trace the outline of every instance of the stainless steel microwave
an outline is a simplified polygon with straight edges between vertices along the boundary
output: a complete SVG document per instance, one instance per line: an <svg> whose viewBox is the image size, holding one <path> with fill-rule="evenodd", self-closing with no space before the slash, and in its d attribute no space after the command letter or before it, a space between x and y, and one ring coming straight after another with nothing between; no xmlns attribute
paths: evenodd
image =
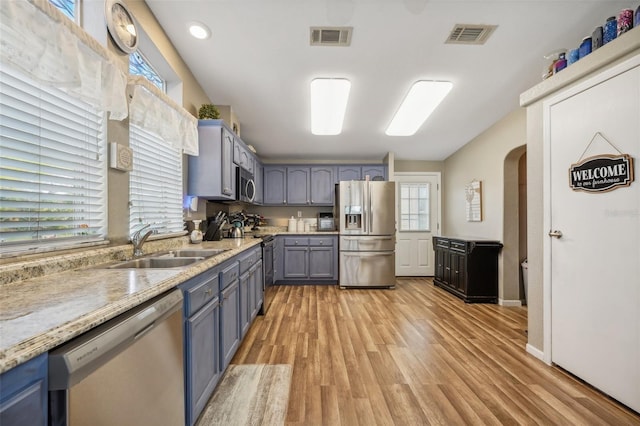
<svg viewBox="0 0 640 426"><path fill-rule="evenodd" d="M254 202L256 190L254 178L252 173L240 167L237 167L236 172L236 200L250 203Z"/></svg>

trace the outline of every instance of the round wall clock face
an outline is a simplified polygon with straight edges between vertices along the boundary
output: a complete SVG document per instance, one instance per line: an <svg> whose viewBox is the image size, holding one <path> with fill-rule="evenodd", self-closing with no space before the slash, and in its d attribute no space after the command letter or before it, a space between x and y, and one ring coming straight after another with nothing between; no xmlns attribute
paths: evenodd
<svg viewBox="0 0 640 426"><path fill-rule="evenodd" d="M132 15L124 3L118 0L106 0L105 11L107 27L113 40L119 49L128 54L136 50L138 42L138 38L136 25Z"/></svg>

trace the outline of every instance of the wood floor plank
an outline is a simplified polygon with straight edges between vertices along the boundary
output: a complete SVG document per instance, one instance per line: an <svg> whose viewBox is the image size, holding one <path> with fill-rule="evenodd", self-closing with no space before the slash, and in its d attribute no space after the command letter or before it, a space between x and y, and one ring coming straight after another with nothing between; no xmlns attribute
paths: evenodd
<svg viewBox="0 0 640 426"><path fill-rule="evenodd" d="M467 304L433 285L431 278L402 278L397 280L395 290L364 289L342 290L334 286L291 285L278 287L271 307L265 316L256 319L231 363L238 364L288 364L292 366L291 388L286 419L286 425L458 425L640 425L640 416L560 369L548 366L526 352L527 307L506 308L498 305Z"/></svg>

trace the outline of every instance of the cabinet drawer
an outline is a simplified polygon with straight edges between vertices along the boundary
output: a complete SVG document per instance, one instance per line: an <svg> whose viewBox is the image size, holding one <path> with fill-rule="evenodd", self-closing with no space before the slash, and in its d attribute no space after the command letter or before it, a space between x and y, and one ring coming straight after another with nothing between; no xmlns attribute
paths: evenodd
<svg viewBox="0 0 640 426"><path fill-rule="evenodd" d="M239 265L237 261L233 261L225 266L222 271L221 274L220 286L220 290L223 290L239 278Z"/></svg>
<svg viewBox="0 0 640 426"><path fill-rule="evenodd" d="M257 260L255 251L251 250L250 252L244 253L239 256L239 274L241 275L247 271Z"/></svg>
<svg viewBox="0 0 640 426"><path fill-rule="evenodd" d="M434 246L437 248L441 248L448 249L449 247L449 240L442 239L438 238L434 238Z"/></svg>
<svg viewBox="0 0 640 426"><path fill-rule="evenodd" d="M334 244L334 238L332 237L310 237L309 240L309 246L333 246Z"/></svg>
<svg viewBox="0 0 640 426"><path fill-rule="evenodd" d="M457 241L451 241L450 244L450 249L453 251L464 253L466 252L466 244L465 242Z"/></svg>
<svg viewBox="0 0 640 426"><path fill-rule="evenodd" d="M308 246L309 244L309 238L305 237L286 237L284 241L284 245L287 246Z"/></svg>
<svg viewBox="0 0 640 426"><path fill-rule="evenodd" d="M201 283L191 286L188 284L185 286L181 286L185 298L186 308L185 317L189 317L196 313L200 308L210 301L217 297L219 289L219 279L217 273L207 278L203 279ZM200 280L198 276L196 279Z"/></svg>

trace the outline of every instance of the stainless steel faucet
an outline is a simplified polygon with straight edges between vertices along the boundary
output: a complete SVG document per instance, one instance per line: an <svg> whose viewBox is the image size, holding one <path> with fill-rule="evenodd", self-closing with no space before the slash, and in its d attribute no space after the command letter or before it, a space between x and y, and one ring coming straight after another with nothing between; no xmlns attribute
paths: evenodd
<svg viewBox="0 0 640 426"><path fill-rule="evenodd" d="M144 244L148 237L154 233L153 229L148 231L143 235L141 237L141 232L151 225L147 224L133 234L131 238L131 241L133 245L133 256L134 258L142 256L144 253L142 249L143 244Z"/></svg>

